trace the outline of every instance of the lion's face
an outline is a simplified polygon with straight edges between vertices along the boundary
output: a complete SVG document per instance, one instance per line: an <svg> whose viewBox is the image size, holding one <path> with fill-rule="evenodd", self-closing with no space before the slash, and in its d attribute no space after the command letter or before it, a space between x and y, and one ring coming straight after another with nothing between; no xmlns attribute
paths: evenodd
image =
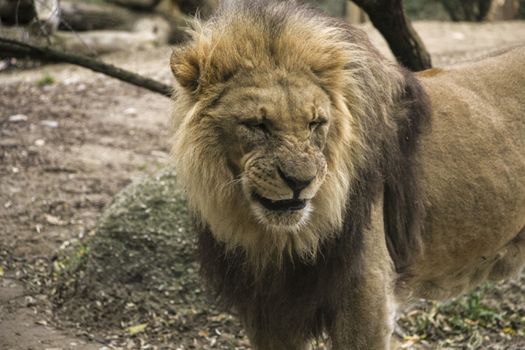
<svg viewBox="0 0 525 350"><path fill-rule="evenodd" d="M222 141L229 168L235 178L239 180L242 191L254 217L259 223L273 229L295 231L308 221L309 213L315 209L312 202L325 178L327 171L327 164L323 151L326 142L330 119L329 97L307 77L297 75L280 79L274 79L270 76L258 77L259 85L240 86L235 83L235 88L227 90L221 98L220 106L207 112L207 117L216 121L217 138Z"/></svg>

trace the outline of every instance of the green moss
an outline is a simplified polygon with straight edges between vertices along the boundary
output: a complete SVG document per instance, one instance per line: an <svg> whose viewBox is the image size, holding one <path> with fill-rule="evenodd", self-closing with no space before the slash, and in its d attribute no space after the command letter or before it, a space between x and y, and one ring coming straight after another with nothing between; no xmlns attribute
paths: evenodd
<svg viewBox="0 0 525 350"><path fill-rule="evenodd" d="M54 298L58 313L74 322L104 327L118 327L157 322L159 317L174 314L182 315L209 308L207 301L203 296L197 271L198 267L194 258L195 240L183 193L177 188L174 170L167 170L156 176L144 179L130 186L117 196L101 218L93 234L75 247L63 253L61 258L55 263L56 291Z"/></svg>

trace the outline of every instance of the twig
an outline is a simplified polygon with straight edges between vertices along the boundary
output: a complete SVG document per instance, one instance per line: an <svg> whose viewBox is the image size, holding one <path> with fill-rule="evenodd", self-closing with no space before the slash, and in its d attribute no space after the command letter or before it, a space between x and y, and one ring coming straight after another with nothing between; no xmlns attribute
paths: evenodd
<svg viewBox="0 0 525 350"><path fill-rule="evenodd" d="M68 63L80 66L112 77L136 86L141 87L160 94L167 97L171 97L172 93L172 89L170 86L157 81L94 59L84 56L60 51L46 47L40 47L15 40L4 38L0 38L0 53L4 56L10 56L20 58L29 57L43 61L61 63Z"/></svg>

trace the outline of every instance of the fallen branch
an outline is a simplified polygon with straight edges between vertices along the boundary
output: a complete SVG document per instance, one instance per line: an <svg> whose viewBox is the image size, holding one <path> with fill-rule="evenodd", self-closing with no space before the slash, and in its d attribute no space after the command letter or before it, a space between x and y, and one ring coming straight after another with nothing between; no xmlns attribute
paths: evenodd
<svg viewBox="0 0 525 350"><path fill-rule="evenodd" d="M172 87L157 81L97 60L89 57L60 51L46 47L41 47L10 39L0 38L0 54L7 57L26 58L28 57L39 60L49 62L74 64L112 77L128 83L160 94L167 97L171 97L172 93Z"/></svg>

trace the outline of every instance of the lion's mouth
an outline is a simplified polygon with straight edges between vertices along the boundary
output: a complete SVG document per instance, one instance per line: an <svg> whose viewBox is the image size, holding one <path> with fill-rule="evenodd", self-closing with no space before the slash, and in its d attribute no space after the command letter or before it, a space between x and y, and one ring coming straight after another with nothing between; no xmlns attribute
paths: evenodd
<svg viewBox="0 0 525 350"><path fill-rule="evenodd" d="M295 211L303 209L306 207L307 201L298 199L279 200L275 201L264 197L256 193L252 193L252 198L258 202L264 207L269 210L276 211Z"/></svg>

